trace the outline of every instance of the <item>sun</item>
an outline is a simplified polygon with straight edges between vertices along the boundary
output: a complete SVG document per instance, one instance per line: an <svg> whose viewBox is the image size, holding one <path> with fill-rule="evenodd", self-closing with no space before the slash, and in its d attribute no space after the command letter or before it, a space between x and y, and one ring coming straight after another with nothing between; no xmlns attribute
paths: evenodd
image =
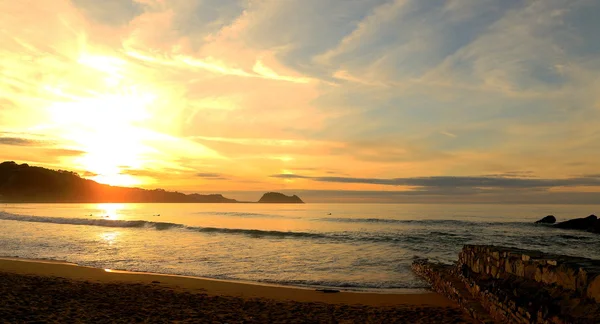
<svg viewBox="0 0 600 324"><path fill-rule="evenodd" d="M55 102L48 108L53 124L60 128L63 137L73 144L73 148L80 150L84 153L76 158L71 162L77 167L83 169L91 174L90 178L99 182L111 185L128 186L139 184L140 180L133 176L126 174L126 169L141 169L145 163L144 157L154 150L146 144L149 131L144 128L144 124L151 116L150 107L155 100L155 95L134 82L121 82L125 62L111 57L83 56L78 62L98 71L98 78L104 78L107 82L102 88L91 90L86 95L77 97L72 96L66 101ZM115 81L120 84L114 86Z"/></svg>

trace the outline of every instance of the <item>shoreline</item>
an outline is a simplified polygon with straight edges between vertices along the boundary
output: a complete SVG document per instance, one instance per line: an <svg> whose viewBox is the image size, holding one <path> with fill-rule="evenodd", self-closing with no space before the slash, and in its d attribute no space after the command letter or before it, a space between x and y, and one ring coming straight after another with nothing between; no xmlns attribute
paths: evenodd
<svg viewBox="0 0 600 324"><path fill-rule="evenodd" d="M359 304L369 306L397 306L401 305L439 307L452 307L456 305L444 297L432 291L407 289L401 292L346 291L342 290L335 293L324 293L310 287L286 286L266 283L237 281L156 273L137 272L87 267L63 261L18 258L10 257L0 257L0 272L4 272L22 275L58 278L76 281L87 281L101 283L147 284L182 292L201 293L211 296L226 296L246 298L258 298L282 301L309 302L320 302L336 304Z"/></svg>
<svg viewBox="0 0 600 324"><path fill-rule="evenodd" d="M367 294L396 295L412 295L427 294L433 291L427 287L411 288L379 288L357 287L341 287L313 285L290 285L276 283L236 279L223 279L207 277L188 275L152 272L136 271L131 270L98 268L79 264L65 260L45 259L41 259L12 256L0 256L0 272L3 271L2 261L15 261L35 263L69 265L86 269L97 269L116 274L139 275L144 275L193 279L220 282L234 284L240 284L254 286L262 286L278 288L296 289L313 291L322 290L336 290L340 292L350 293Z"/></svg>
<svg viewBox="0 0 600 324"><path fill-rule="evenodd" d="M164 323L168 322L185 323L396 323L476 323L458 305L443 296L433 292L417 294L387 294L352 292L326 293L308 289L262 285L178 276L117 271L79 266L74 264L32 260L5 259L0 259L0 317L5 322L102 323Z"/></svg>

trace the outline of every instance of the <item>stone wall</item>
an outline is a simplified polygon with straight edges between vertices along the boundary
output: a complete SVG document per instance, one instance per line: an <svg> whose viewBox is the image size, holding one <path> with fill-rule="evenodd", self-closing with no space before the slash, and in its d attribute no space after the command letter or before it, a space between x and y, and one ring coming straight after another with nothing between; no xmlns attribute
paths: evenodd
<svg viewBox="0 0 600 324"><path fill-rule="evenodd" d="M553 285L576 292L580 296L594 299L600 303L600 261L583 258L546 254L540 252L511 248L488 246L465 245L459 256L458 267L465 266L473 272L486 274L498 279L504 277L509 274L549 285Z"/></svg>
<svg viewBox="0 0 600 324"><path fill-rule="evenodd" d="M428 281L434 290L446 296L457 303L477 320L483 323L493 322L506 323L600 323L600 308L598 290L598 277L599 262L594 260L546 254L540 252L501 247L466 245L459 255L459 261L453 265L444 265L418 260L413 263L413 270Z"/></svg>

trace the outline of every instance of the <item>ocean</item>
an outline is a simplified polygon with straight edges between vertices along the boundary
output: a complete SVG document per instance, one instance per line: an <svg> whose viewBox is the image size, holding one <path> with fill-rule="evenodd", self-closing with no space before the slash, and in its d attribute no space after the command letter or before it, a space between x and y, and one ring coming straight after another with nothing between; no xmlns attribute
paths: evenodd
<svg viewBox="0 0 600 324"><path fill-rule="evenodd" d="M557 216L558 221L597 213L600 206L594 205L388 204L306 204L296 205L274 204L1 204L0 209L0 256L63 261L98 268L182 275L239 281L318 288L387 292L428 287L410 271L410 264L415 256L448 263L455 261L463 244L491 244L539 250L547 252L600 259L600 236L585 232L556 229L532 223L549 214Z"/></svg>

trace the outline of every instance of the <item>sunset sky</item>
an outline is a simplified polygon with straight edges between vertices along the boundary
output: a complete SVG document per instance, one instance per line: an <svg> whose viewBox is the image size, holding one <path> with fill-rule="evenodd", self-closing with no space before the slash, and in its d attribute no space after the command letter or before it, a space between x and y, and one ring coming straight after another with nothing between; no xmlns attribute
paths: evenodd
<svg viewBox="0 0 600 324"><path fill-rule="evenodd" d="M108 184L207 193L219 192L234 198L256 198L256 193L271 190L295 193L309 201L447 201L600 202L600 0L458 0L436 1L410 0L169 0L71 0L0 1L0 159L78 172L81 176Z"/></svg>

